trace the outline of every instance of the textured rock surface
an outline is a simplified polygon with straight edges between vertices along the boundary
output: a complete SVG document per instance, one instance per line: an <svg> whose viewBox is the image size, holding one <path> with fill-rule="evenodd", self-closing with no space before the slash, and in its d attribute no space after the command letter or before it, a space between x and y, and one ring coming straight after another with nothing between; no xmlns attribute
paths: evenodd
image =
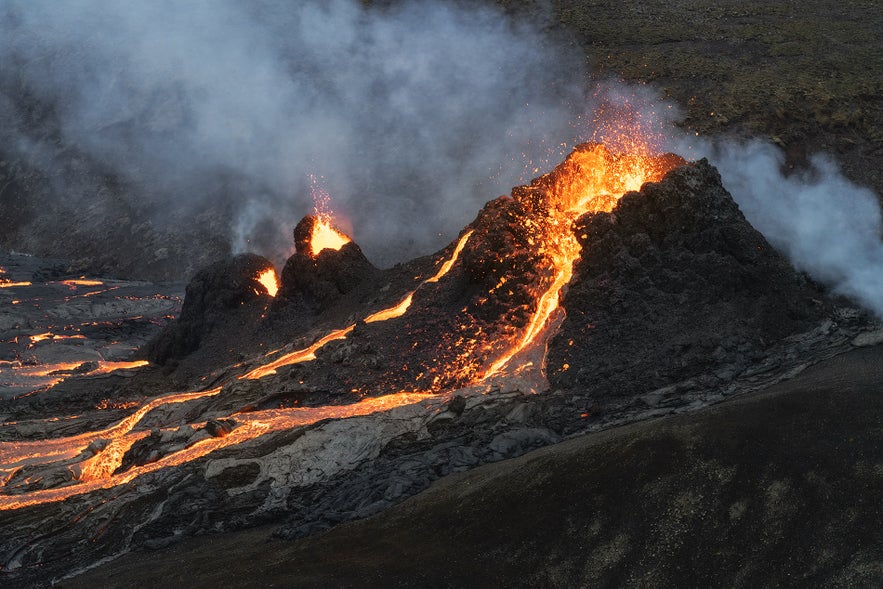
<svg viewBox="0 0 883 589"><path fill-rule="evenodd" d="M883 348L866 348L820 363L799 377L763 393L687 415L650 421L592 436L582 436L511 461L497 463L439 481L426 492L382 514L297 542L272 541L272 528L190 540L163 550L134 553L64 583L71 587L123 587L181 582L193 587L338 586L421 587L558 587L603 586L703 587L812 586L839 587L878 586L883 582L883 516L877 499L883 491L882 458L878 417L883 409ZM474 452L447 450L457 469L477 461Z"/></svg>
<svg viewBox="0 0 883 589"><path fill-rule="evenodd" d="M294 305L312 313L319 313L333 306L342 296L351 292L362 282L374 276L378 271L365 257L358 245L352 241L342 246L340 250L325 249L314 256L299 250L288 259L282 271L280 289L277 299L277 307L284 305Z"/></svg>
<svg viewBox="0 0 883 589"><path fill-rule="evenodd" d="M219 325L230 321L230 317L243 306L262 297L269 298L266 287L257 280L263 272L274 269L272 263L265 258L252 254L241 254L236 256L217 262L198 272L187 286L184 303L178 320L169 325L146 349L146 354L151 363L164 364L169 360L183 357L197 349L204 337Z"/></svg>
<svg viewBox="0 0 883 589"><path fill-rule="evenodd" d="M62 502L15 509L0 517L0 561L6 581L35 586L127 549L163 547L187 536L284 521L277 535L294 539L379 512L425 489L439 477L517 456L578 433L595 432L654 417L687 412L793 377L811 364L851 349L861 333L876 330L859 311L827 300L808 301L809 314L766 327L750 282L730 282L732 305L745 305L746 324L738 312L722 313L715 336L725 338L730 324L736 334L768 333L759 356L748 356L735 366L727 354L683 356L692 363L666 373L644 374L644 366L668 366L666 357L625 353L618 347L609 352L624 376L635 379L628 391L611 393L611 383L628 382L601 378L537 392L530 380L514 374L370 415L351 413L375 400L354 403L365 393L398 392L397 383L422 383L410 358L433 360L441 370L474 352L483 343L482 321L460 327L462 319L479 318L498 303L482 282L519 273L520 263L510 266L491 245L498 238L491 229L506 226L507 212L523 204L517 199L497 199L486 207L472 226L479 237L441 281L429 281L453 250L453 244L438 256L368 277L307 326L285 322L298 343L317 341L328 325L356 322L351 334L316 351L317 358L255 381L236 378L254 364L241 359L217 373L195 372L201 393L148 410L136 424L120 476L137 475L115 486L73 496ZM683 274L695 264L707 271L742 259L747 270L777 268L781 275L769 276L788 296L815 289L787 268L774 253L756 253L757 234L738 230L729 250L703 263L702 243L715 252L721 238L708 218L711 238L694 237L687 212L674 207L678 213L643 230L659 252L681 254L649 265L651 278L666 274L666 264ZM59 489L83 483L85 462L124 446L103 434L78 455L26 466L15 473L2 500L14 505L18 495L46 486ZM198 307L204 315L218 312L226 328L185 360L204 353L216 363L232 348L244 349L243 335L268 337L263 330L284 317L269 311L270 299L256 292L245 310L268 319L230 324L238 312L212 300ZM744 223L709 167L702 164L673 172L675 195L710 199L737 228ZM607 267L608 281L592 281L591 269L580 268L570 293L621 283L627 292L647 287L646 269L624 257L625 270ZM721 293L708 284L676 291L687 296L674 318L707 317ZM653 318L624 309L622 325L613 322L614 313L602 305L610 317L609 337L641 342ZM357 320L399 301L415 287L411 309L401 317L375 323ZM597 365L599 350L588 340L565 347L579 354L576 364ZM95 430L95 411L86 411L69 425L51 425L55 432ZM125 390L162 392L154 370L134 378ZM34 435L34 423L24 421L6 426L11 440ZM527 272L515 284L530 289L543 281L542 273ZM174 464L162 462L201 447L215 450ZM524 236L513 230L501 255L517 250ZM764 305L787 309L787 304L768 292ZM279 430L263 430L277 415L286 418ZM622 241L616 232L600 232L615 246ZM71 383L68 398L88 398ZM694 326L685 330L689 337L708 333ZM688 181L704 165L703 182ZM636 196L626 197L626 207L640 207ZM224 448L211 444L230 439L239 443ZM650 198L659 187L648 184L643 194ZM671 248L664 228L673 222ZM366 382L375 388L363 392L355 387ZM65 561L53 559L57 554L76 554ZM587 306L593 299L568 299ZM624 258L616 246L607 254ZM248 440L246 432L264 433ZM640 214L656 215L652 207Z"/></svg>
<svg viewBox="0 0 883 589"><path fill-rule="evenodd" d="M582 256L575 266L575 276L562 302L568 315L549 347L547 367L553 387L590 387L601 397L626 397L711 371L726 381L767 355L769 349L788 336L806 330L831 315L831 304L820 287L798 272L749 224L721 184L718 172L704 160L672 171L659 183L645 185L641 192L626 194L611 213L588 214L579 219L574 227L582 248Z"/></svg>

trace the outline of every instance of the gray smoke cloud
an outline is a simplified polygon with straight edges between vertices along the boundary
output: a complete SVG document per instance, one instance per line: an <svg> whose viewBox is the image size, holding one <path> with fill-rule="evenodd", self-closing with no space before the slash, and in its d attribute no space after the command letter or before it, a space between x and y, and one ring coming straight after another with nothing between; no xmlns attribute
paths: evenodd
<svg viewBox="0 0 883 589"><path fill-rule="evenodd" d="M125 180L132 196L149 204L157 222L219 207L230 212L232 248L277 255L291 249L290 228L312 209L309 176L319 177L334 209L370 258L382 265L430 252L448 242L485 202L559 158L581 133L572 126L587 106L584 59L580 50L555 41L535 27L516 22L494 8L464 7L448 2L403 2L392 7L368 9L355 0L276 1L238 2L232 0L76 1L5 0L1 6L0 56L34 97L52 106L60 138L20 137L15 146L46 167L54 166L53 141L76 147ZM60 198L74 198L61 181Z"/></svg>
<svg viewBox="0 0 883 589"><path fill-rule="evenodd" d="M883 214L879 195L847 178L831 155L820 153L810 156L808 168L785 174L785 154L776 145L756 139L706 138L690 134L679 125L683 112L675 105L660 99L658 91L651 87L607 82L596 87L592 127L595 138L606 143L615 150L639 151L621 131L622 124L637 130L651 152L672 151L692 161L705 157L719 170L724 185L737 203L748 221L800 270L871 311L883 321Z"/></svg>

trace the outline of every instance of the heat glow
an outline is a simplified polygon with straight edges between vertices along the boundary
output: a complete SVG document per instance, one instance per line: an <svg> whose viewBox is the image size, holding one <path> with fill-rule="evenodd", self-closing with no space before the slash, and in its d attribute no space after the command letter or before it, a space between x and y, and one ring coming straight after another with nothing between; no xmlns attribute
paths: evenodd
<svg viewBox="0 0 883 589"><path fill-rule="evenodd" d="M258 367L240 377L240 379L257 379L275 373L278 368L315 359L315 352L329 342L345 338L354 328L356 324L351 324L345 328L332 331L307 348L302 349L285 354L273 361ZM434 275L420 284L416 289L404 297L402 301L394 306L374 313L365 318L366 323L382 321L398 317L404 314L410 306L414 293L424 284L436 282L450 270L454 265L473 231L468 231L462 235L450 257L442 264Z"/></svg>
<svg viewBox="0 0 883 589"><path fill-rule="evenodd" d="M142 421L147 414L171 404L192 402L221 393L222 386L210 390L167 394L140 405L132 414L106 429L73 436L38 441L0 442L0 511L61 500L79 494L114 487L161 468L183 464L230 445L243 443L267 434L322 421L364 415L438 397L422 392L399 392L350 404L308 408L284 408L231 413L236 426L222 437L202 437L147 464L141 464L123 472L116 472L133 443L151 434ZM487 361L461 378L472 385L494 377L513 375L540 366L547 340L564 314L559 305L560 294L572 278L573 266L582 250L573 230L573 222L587 212L611 211L623 193L639 189L646 182L661 180L665 173L683 160L647 155L646 145L619 155L596 143L581 144L551 173L534 180L518 198L532 199L531 217L513 220L530 230L530 244L548 260L551 270L539 277L527 323L507 339L489 342ZM281 367L316 359L316 351L330 342L348 337L357 324L327 332L310 346L274 357L279 351L261 358L265 363L237 378L255 380L274 373ZM448 257L438 261L438 270L394 305L364 317L366 324L402 317L411 306L414 295L423 285L438 282L453 269L474 232L470 230L462 234ZM324 249L338 250L351 240L333 227L329 213L317 211L310 236L310 254L316 256ZM69 470L70 483L52 488L14 488L30 468ZM274 270L269 269L255 278L275 297L279 284ZM205 422L170 425L166 430L199 431ZM76 370L78 365L60 366L33 368L41 371ZM99 363L98 371L122 368L121 363ZM47 333L33 336L32 343L57 336Z"/></svg>
<svg viewBox="0 0 883 589"><path fill-rule="evenodd" d="M315 256L325 249L339 250L345 245L351 241L351 239L334 228L331 224L329 219L322 216L317 216L313 228L310 241L311 252Z"/></svg>
<svg viewBox="0 0 883 589"><path fill-rule="evenodd" d="M261 273L256 280L264 286L270 296L275 297L279 287L277 275L274 269L270 268Z"/></svg>
<svg viewBox="0 0 883 589"><path fill-rule="evenodd" d="M494 361L483 374L483 380L500 374L514 356L535 343L538 335L544 331L554 313L559 309L559 300L562 289L571 280L573 264L580 257L580 246L572 230L573 223L580 215L591 212L610 212L624 193L639 190L644 183L658 181L679 162L671 158L631 154L613 154L603 144L587 143L576 147L561 166L551 173L535 180L530 186L546 193L548 216L538 223L527 220L536 230L536 238L551 260L554 271L548 287L538 296L536 306L527 326L514 344ZM639 154L647 153L649 149L645 146L632 145Z"/></svg>

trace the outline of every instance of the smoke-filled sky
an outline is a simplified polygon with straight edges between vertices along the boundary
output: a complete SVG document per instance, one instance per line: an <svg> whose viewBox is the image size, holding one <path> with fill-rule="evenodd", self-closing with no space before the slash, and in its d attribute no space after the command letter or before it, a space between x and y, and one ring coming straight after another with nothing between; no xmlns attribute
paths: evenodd
<svg viewBox="0 0 883 589"><path fill-rule="evenodd" d="M584 131L571 127L584 107L585 71L581 51L549 40L535 28L515 22L492 8L458 8L447 2L406 2L394 9L366 9L354 0L303 1L157 0L139 2L111 0L34 1L4 0L0 44L3 62L20 64L20 77L45 101L56 103L64 141L113 166L126 180L169 207L198 209L216 205L217 194L208 190L221 176L235 179L236 190L225 194L235 212L233 248L265 250L289 246L291 228L311 209L310 176L319 178L331 201L369 257L382 264L433 251L449 241L487 199L507 192L548 149L547 141L570 141Z"/></svg>
<svg viewBox="0 0 883 589"><path fill-rule="evenodd" d="M431 252L449 242L486 201L553 167L577 141L614 137L609 122L636 115L644 133L691 158L709 156L750 221L801 268L883 314L883 252L879 206L874 194L847 181L830 159L818 156L811 175L783 177L779 150L761 142L708 142L686 137L671 124L680 116L676 106L662 102L652 88L590 81L582 49L495 10L444 2L403 2L390 9L365 9L357 0L239 1L4 0L0 5L0 58L38 100L53 105L62 141L108 166L132 188L121 197L152 200L157 224L168 210L186 214L220 206L231 213L231 248L278 256L291 248L291 227L312 209L311 177L331 196L331 205L371 260L382 266ZM31 154L44 154L56 139L26 137L13 146ZM35 163L52 166L52 158L34 156ZM0 120L9 114L0 95ZM61 188L55 198L74 198Z"/></svg>

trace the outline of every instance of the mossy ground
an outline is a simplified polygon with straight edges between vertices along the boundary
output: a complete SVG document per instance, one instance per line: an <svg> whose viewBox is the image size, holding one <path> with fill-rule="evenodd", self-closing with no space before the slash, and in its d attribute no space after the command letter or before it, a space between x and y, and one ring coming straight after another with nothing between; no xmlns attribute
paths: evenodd
<svg viewBox="0 0 883 589"><path fill-rule="evenodd" d="M552 17L542 7L544 3L530 0L501 0L497 3L521 15L543 14L549 27L560 30L582 46L592 70L599 75L652 84L685 108L685 126L703 135L720 134L769 139L783 147L794 165L804 164L806 155L822 151L836 156L853 179L883 193L883 4L873 0L807 0L772 3L761 0L709 2L705 0L554 0Z"/></svg>

